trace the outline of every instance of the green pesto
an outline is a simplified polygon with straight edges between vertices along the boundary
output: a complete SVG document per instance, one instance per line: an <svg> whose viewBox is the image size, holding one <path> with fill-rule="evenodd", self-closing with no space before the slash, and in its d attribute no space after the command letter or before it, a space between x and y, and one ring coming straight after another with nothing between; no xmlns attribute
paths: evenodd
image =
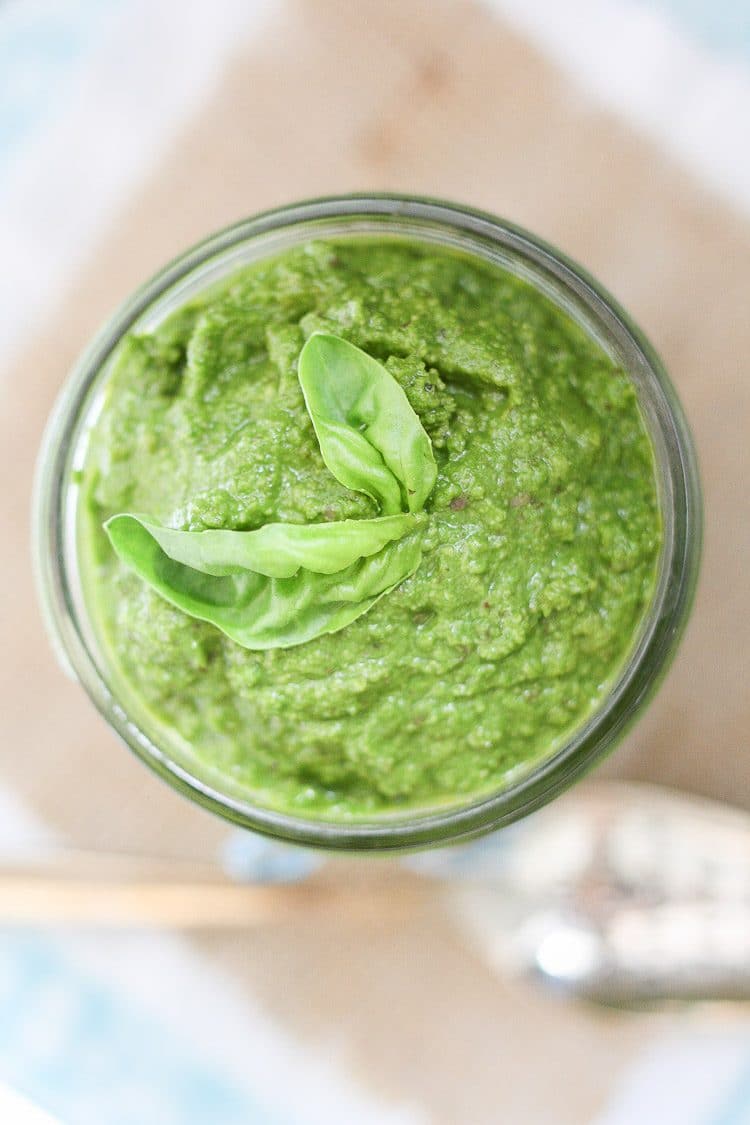
<svg viewBox="0 0 750 1125"><path fill-rule="evenodd" d="M502 787L521 770L551 754L597 708L628 656L653 592L661 532L652 454L631 383L585 332L530 286L488 264L401 240L348 240L308 245L243 270L173 315L151 334L130 334L118 348L103 410L95 425L86 459L81 523L83 579L95 622L132 694L165 731L172 731L209 765L272 807L299 814L342 819L458 800ZM382 362L398 382L431 440L439 475L426 503L421 562L413 573L338 634L326 634L292 648L251 651L167 603L116 558L101 524L118 512L134 511L178 530L255 529L267 524L369 519L381 513L373 500L340 484L326 468L302 394L296 366L305 340L316 330L340 335Z"/></svg>

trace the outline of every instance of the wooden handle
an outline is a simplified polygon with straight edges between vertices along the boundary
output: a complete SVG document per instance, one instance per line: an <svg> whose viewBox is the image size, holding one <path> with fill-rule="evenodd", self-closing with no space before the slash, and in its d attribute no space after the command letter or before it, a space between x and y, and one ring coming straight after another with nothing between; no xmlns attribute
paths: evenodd
<svg viewBox="0 0 750 1125"><path fill-rule="evenodd" d="M212 882L133 880L12 873L0 875L0 925L79 925L103 927L245 928L282 921L294 916L331 915L344 911L348 919L371 922L414 911L425 899L419 888L399 880L366 889L316 883L287 886L265 886Z"/></svg>

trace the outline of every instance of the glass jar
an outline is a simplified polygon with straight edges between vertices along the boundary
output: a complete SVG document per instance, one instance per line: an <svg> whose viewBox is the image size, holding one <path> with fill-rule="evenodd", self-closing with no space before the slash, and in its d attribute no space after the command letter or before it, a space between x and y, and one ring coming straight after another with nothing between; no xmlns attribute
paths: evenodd
<svg viewBox="0 0 750 1125"><path fill-rule="evenodd" d="M612 749L650 697L673 656L691 607L699 564L701 536L701 501L696 461L689 430L672 385L652 347L615 301L579 267L532 235L490 215L436 200L388 195L364 195L322 199L283 207L241 222L207 239L175 260L125 302L95 338L70 375L49 422L40 456L35 493L35 559L39 591L48 628L64 667L78 679L109 724L138 756L173 786L198 803L240 825L289 841L333 849L378 850L425 846L463 840L514 821L554 798ZM536 287L584 327L632 378L654 449L663 527L663 541L655 590L628 662L601 705L561 748L502 790L454 806L401 811L346 823L301 817L259 806L249 794L199 761L187 746L177 748L158 737L110 666L89 615L83 593L77 543L78 471L83 463L88 431L100 408L112 353L128 330L153 328L185 301L241 267L314 239L372 236L398 236L461 251L496 264Z"/></svg>

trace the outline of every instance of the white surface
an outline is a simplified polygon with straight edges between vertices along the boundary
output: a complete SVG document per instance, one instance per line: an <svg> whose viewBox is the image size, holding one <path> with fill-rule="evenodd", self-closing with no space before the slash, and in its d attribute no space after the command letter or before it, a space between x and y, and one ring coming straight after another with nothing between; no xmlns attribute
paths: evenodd
<svg viewBox="0 0 750 1125"><path fill-rule="evenodd" d="M600 103L618 114L683 163L704 185L750 215L750 71L738 61L709 52L688 39L665 15L635 0L489 0L485 1Z"/></svg>
<svg viewBox="0 0 750 1125"><path fill-rule="evenodd" d="M5 1125L61 1125L58 1120L33 1105L16 1092L0 1082L0 1121Z"/></svg>
<svg viewBox="0 0 750 1125"><path fill-rule="evenodd" d="M612 1101L611 1107L593 1125L746 1125L750 1120L750 1104L742 1096L743 1074L750 1071L750 1027L736 1030L674 1035L651 1047L629 1075Z"/></svg>

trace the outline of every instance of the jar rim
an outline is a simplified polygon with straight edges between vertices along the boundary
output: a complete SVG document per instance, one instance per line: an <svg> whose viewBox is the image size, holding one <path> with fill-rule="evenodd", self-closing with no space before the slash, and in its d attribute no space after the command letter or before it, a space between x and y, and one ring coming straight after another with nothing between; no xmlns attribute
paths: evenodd
<svg viewBox="0 0 750 1125"><path fill-rule="evenodd" d="M611 295L580 266L526 230L489 214L459 204L418 196L365 193L320 198L275 208L222 229L178 256L130 296L104 325L71 371L49 420L39 455L33 501L34 561L38 591L48 631L63 667L83 686L101 714L131 750L174 787L204 807L242 826L293 842L334 849L404 849L463 840L514 821L542 806L578 779L616 744L652 695L672 659L692 606L701 555L702 509L697 461L690 431L672 383L651 344ZM232 253L255 246L256 259L273 256L275 242L291 231L304 231L295 244L320 236L319 229L334 222L345 223L349 235L376 234L455 244L460 249L506 265L565 308L607 347L634 381L642 410L648 392L649 426L661 477L664 536L657 587L645 616L641 636L613 686L591 716L554 753L534 764L514 784L443 808L412 809L344 822L280 812L226 792L198 777L150 739L120 704L95 656L72 591L69 544L76 532L66 514L65 499L78 428L94 388L117 344L131 327L169 295L182 304L189 284L207 285L197 271L221 268L223 277L232 271Z"/></svg>

